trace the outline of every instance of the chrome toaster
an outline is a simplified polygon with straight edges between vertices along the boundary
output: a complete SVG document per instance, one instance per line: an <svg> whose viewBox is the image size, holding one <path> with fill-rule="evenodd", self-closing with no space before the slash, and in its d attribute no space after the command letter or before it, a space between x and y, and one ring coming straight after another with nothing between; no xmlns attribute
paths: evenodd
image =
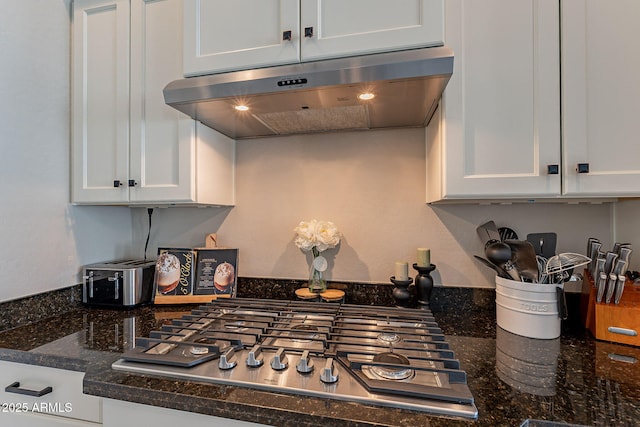
<svg viewBox="0 0 640 427"><path fill-rule="evenodd" d="M83 269L83 303L90 306L118 308L129 308L152 302L155 267L155 260L118 260L87 265Z"/></svg>

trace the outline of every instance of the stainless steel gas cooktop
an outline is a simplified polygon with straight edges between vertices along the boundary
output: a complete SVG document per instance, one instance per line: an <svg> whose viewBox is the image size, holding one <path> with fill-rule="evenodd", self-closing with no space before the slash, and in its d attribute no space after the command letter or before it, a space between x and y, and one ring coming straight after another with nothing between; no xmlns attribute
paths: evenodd
<svg viewBox="0 0 640 427"><path fill-rule="evenodd" d="M406 409L444 415L477 418L477 411L463 371L429 310L421 310L336 304L238 298L214 301L197 309L144 338L136 338L136 348L127 352L111 366L117 370L251 388Z"/></svg>

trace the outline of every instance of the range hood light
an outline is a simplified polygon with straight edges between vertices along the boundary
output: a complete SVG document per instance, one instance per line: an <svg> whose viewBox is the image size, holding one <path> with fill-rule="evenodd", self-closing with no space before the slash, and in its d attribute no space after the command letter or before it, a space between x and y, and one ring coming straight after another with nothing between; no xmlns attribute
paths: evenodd
<svg viewBox="0 0 640 427"><path fill-rule="evenodd" d="M249 110L249 107L245 105L237 105L233 107L238 111L244 112Z"/></svg>
<svg viewBox="0 0 640 427"><path fill-rule="evenodd" d="M374 98L376 96L372 93L362 93L358 95L358 98L361 100L370 100Z"/></svg>

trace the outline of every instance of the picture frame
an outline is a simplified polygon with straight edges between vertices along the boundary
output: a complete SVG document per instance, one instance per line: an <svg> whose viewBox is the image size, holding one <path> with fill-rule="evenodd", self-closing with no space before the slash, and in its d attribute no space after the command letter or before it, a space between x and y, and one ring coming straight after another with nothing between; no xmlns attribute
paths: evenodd
<svg viewBox="0 0 640 427"><path fill-rule="evenodd" d="M218 298L232 298L236 296L237 290L237 279L238 249L234 248L200 248L196 250L196 262L195 279L193 287L193 294L203 296L214 295Z"/></svg>
<svg viewBox="0 0 640 427"><path fill-rule="evenodd" d="M154 304L177 304L206 303L218 298L231 298L236 296L237 288L237 273L238 249L230 248L176 248L160 247L158 251L154 280Z"/></svg>

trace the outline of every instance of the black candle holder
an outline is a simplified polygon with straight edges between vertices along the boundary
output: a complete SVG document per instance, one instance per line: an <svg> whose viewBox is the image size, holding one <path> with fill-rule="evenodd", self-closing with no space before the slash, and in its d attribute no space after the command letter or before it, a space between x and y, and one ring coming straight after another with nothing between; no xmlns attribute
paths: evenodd
<svg viewBox="0 0 640 427"><path fill-rule="evenodd" d="M428 308L430 304L430 300L433 287L433 280L430 273L436 269L436 264L431 264L425 267L413 263L413 268L419 272L415 279L415 287L417 295L418 305L421 307Z"/></svg>
<svg viewBox="0 0 640 427"><path fill-rule="evenodd" d="M396 280L395 276L391 276L390 280L395 286L393 290L393 296L396 302L396 306L406 308L410 306L411 293L408 289L409 285L414 281L410 278L406 280Z"/></svg>

